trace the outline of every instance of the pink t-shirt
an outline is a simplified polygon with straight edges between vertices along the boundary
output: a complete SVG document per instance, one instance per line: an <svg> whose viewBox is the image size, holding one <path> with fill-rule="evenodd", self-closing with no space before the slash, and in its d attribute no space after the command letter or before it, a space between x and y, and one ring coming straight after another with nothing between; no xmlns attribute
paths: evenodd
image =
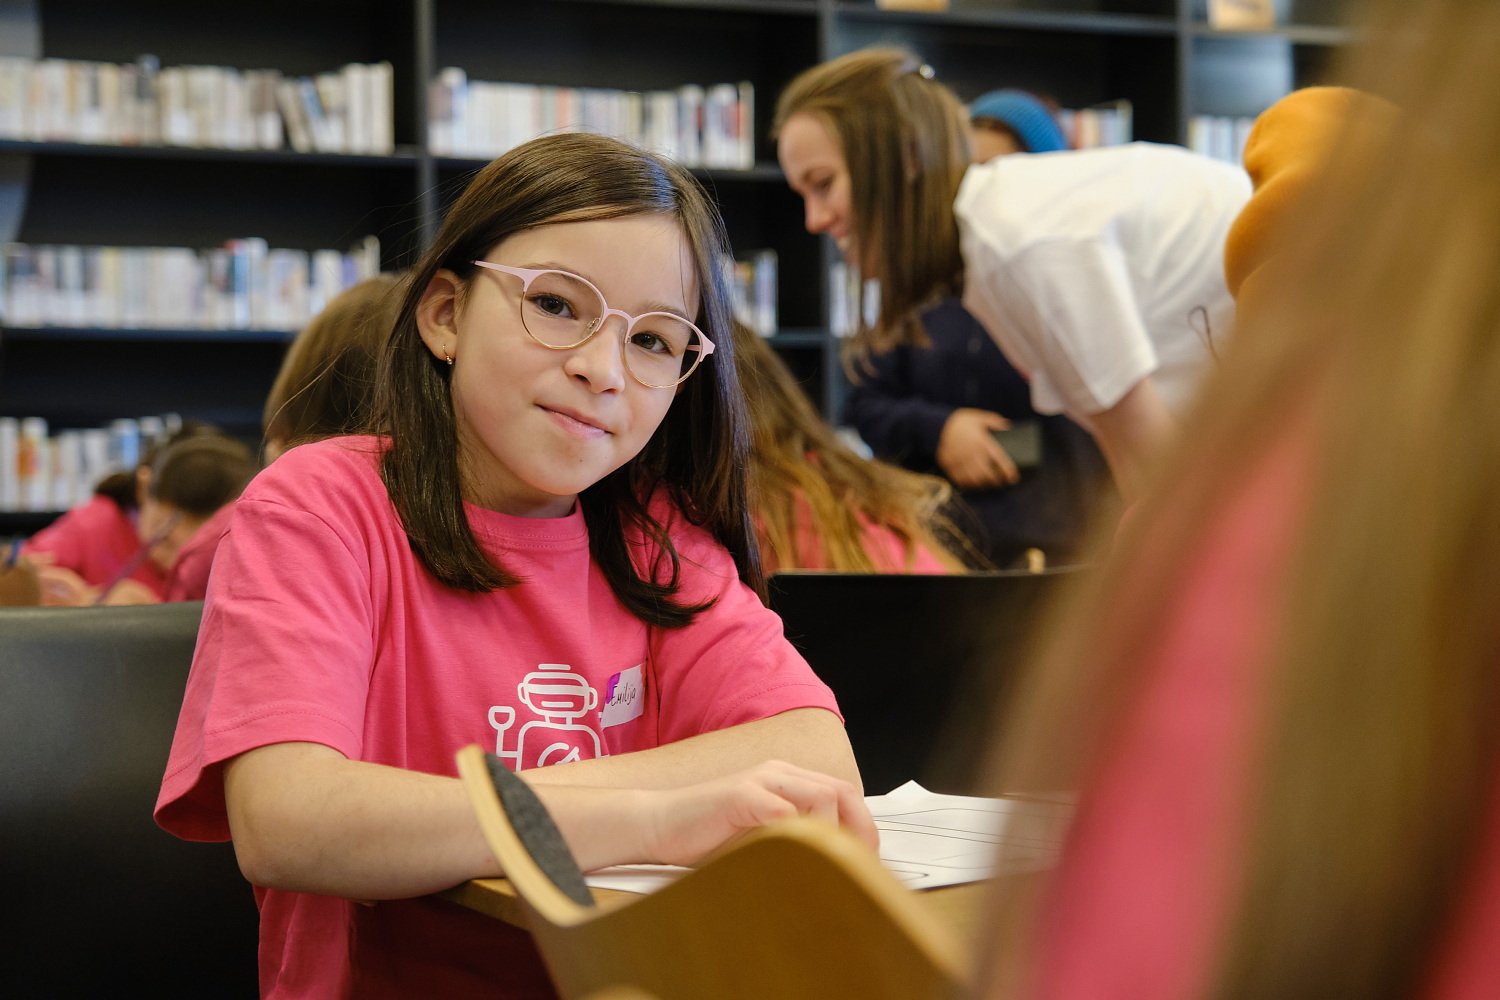
<svg viewBox="0 0 1500 1000"><path fill-rule="evenodd" d="M23 553L51 553L56 565L72 570L91 586L100 587L114 583L119 572L135 558L141 547L134 518L108 497L96 494L84 504L65 513L50 525L33 535L25 544ZM150 558L143 558L127 577L144 585L159 597L165 592L166 575Z"/></svg>
<svg viewBox="0 0 1500 1000"><path fill-rule="evenodd" d="M1055 1000L1150 997L1154 1000L1187 1000L1203 996L1224 926L1247 830L1252 738L1258 728L1268 623L1274 621L1302 503L1306 448L1290 440L1277 447L1222 509L1178 578L1173 607L1151 649L1141 697L1106 750L1100 768L1084 790L1063 858L1040 916L1035 983L1025 996ZM1437 1000L1476 1000L1500 995L1500 803L1497 797L1460 905L1423 996Z"/></svg>
<svg viewBox="0 0 1500 1000"><path fill-rule="evenodd" d="M856 512L855 516L862 530L861 543L876 568L875 572L890 573L943 574L953 572L931 549L918 542L908 558L904 540L888 527L870 521L864 514ZM795 567L778 566L768 546L762 544L762 555L768 573L791 567L800 570L826 570L830 568L822 540L813 523L812 510L806 499L799 495L796 500L794 513L797 551Z"/></svg>
<svg viewBox="0 0 1500 1000"><path fill-rule="evenodd" d="M245 490L214 562L199 640L155 816L164 828L189 840L228 838L221 763L254 747L293 740L326 744L350 758L452 776L456 750L476 741L518 769L639 750L807 706L838 712L833 696L782 636L781 624L739 580L728 551L661 502L652 504L681 554L681 599L718 602L682 630L651 629L620 606L591 557L582 510L558 519L517 518L470 506L468 515L480 543L525 583L500 593L472 594L448 589L429 576L412 551L377 473L377 439L341 438L302 446L281 457ZM525 936L442 901L419 898L361 906L340 899L259 889L262 991L274 997L545 995L547 987Z"/></svg>
<svg viewBox="0 0 1500 1000"><path fill-rule="evenodd" d="M229 529L233 512L233 502L221 507L201 526L195 531L181 548L168 576L163 598L166 601L201 601L206 595L208 578L215 553L222 539Z"/></svg>

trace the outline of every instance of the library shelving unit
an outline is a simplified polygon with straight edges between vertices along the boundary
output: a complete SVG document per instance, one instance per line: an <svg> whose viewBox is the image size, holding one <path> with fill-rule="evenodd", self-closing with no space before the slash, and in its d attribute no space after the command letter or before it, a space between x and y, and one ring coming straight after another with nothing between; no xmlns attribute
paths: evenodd
<svg viewBox="0 0 1500 1000"><path fill-rule="evenodd" d="M871 0L551 0L545 3L497 4L476 0L279 0L206 8L197 0L97 3L86 0L0 0L0 34L33 37L33 50L0 54L128 63L149 52L168 65L212 65L310 76L352 62L389 62L393 68L394 151L369 155L0 141L0 240L58 244L208 247L249 235L289 248L343 247L370 233L380 238L384 267L402 267L430 239L442 210L483 160L434 155L428 148L428 85L444 67L460 67L474 80L642 91L748 80L754 87L754 166L696 171L719 201L737 255L772 248L779 262L777 346L827 417L836 419L845 393L837 340L828 331L830 246L803 232L801 204L783 182L767 132L776 96L797 71L824 59L871 44L894 43L914 49L965 101L994 86L1020 86L1047 94L1067 108L1129 100L1137 139L1181 143L1193 114L1253 115L1290 88L1313 82L1348 35L1338 28L1339 0L1280 0L1282 28L1246 34L1209 29L1204 0L956 0L937 13L882 9ZM0 368L0 416L45 416L54 427L98 426L119 417L172 411L221 424L250 439L258 433L259 409L292 331L101 330L45 328L4 330Z"/></svg>
<svg viewBox="0 0 1500 1000"><path fill-rule="evenodd" d="M271 246L298 249L345 248L369 233L380 237L387 267L410 249L418 161L411 88L395 93L396 150L376 156L157 146L92 145L73 142L0 141L0 163L22 192L11 219L0 207L0 238L34 245L212 247L240 237L263 237ZM4 329L0 373L0 416L43 416L54 429L101 426L116 418L171 412L211 421L247 439L258 440L260 409L293 330L98 329L50 326ZM265 0L254 5L211 9L185 0L100 5L77 0L36 0L18 5L29 8L35 40L33 50L0 54L126 64L150 53L164 66L200 65L278 69L287 74L312 75L355 62L389 61L409 80L414 70L413 13L409 6L328 2L324 0ZM16 0L0 0L12 8L6 34L16 34Z"/></svg>
<svg viewBox="0 0 1500 1000"><path fill-rule="evenodd" d="M1188 72L1184 77L1183 115L1202 114L1235 117L1253 117L1289 90L1319 82L1330 67L1331 57L1352 40L1352 32L1343 26L1344 12L1358 0L1276 0L1278 27L1264 31L1234 32L1216 30L1209 25L1205 0L1191 0L1185 14L1186 31L1181 41Z"/></svg>

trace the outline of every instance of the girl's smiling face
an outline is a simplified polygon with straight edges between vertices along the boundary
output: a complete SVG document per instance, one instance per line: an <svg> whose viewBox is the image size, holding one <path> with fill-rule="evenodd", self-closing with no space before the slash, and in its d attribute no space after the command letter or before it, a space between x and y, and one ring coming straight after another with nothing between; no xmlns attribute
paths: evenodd
<svg viewBox="0 0 1500 1000"><path fill-rule="evenodd" d="M778 158L791 188L803 198L805 207L805 227L810 234L826 234L834 240L846 259L852 259L853 234L852 187L847 161L837 139L820 118L805 112L790 115L781 129L777 148Z"/></svg>
<svg viewBox="0 0 1500 1000"><path fill-rule="evenodd" d="M437 272L418 306L418 324L427 347L439 359L453 358L451 381L464 499L485 508L520 516L553 517L569 514L578 494L639 454L660 424L676 394L675 388L650 388L635 381L625 369L622 355L623 321L611 316L590 340L571 350L553 350L538 343L525 332L520 315L522 282L516 277L478 268L466 286L450 271ZM692 254L682 230L670 216L638 214L621 218L552 224L517 233L490 249L484 259L514 267L569 270L597 286L611 307L633 314L667 310L691 319L697 315L699 292Z"/></svg>

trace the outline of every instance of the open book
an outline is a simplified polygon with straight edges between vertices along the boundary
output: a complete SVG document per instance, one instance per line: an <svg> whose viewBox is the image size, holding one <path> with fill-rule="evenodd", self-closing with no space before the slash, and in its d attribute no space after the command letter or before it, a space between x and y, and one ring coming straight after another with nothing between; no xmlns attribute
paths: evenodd
<svg viewBox="0 0 1500 1000"><path fill-rule="evenodd" d="M886 794L866 797L880 833L880 859L895 875L914 889L926 889L983 880L997 873L997 863L1008 873L1044 868L1054 863L1071 810L1071 804L1063 799L990 798L932 793L912 781ZM628 865L602 869L585 876L591 887L647 893L666 885L689 869L674 866Z"/></svg>

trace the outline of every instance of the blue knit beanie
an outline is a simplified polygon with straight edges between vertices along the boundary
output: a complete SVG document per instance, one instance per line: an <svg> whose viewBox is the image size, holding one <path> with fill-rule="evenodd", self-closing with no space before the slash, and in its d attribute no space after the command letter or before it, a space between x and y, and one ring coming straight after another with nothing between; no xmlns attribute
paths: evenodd
<svg viewBox="0 0 1500 1000"><path fill-rule="evenodd" d="M1066 150L1069 146L1053 116L1039 100L1023 91L1008 88L985 93L974 101L968 108L970 120L986 118L997 121L1014 132L1026 152L1037 153Z"/></svg>

